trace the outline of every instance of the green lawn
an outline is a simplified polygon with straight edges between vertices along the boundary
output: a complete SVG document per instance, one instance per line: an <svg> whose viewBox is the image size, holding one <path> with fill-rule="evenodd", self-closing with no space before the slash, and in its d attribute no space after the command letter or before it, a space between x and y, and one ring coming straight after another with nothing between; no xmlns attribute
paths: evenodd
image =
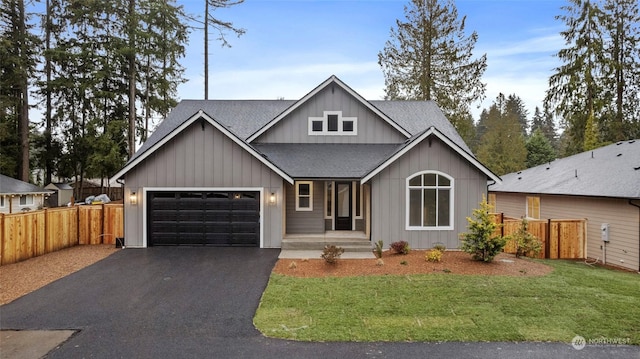
<svg viewBox="0 0 640 359"><path fill-rule="evenodd" d="M266 336L307 341L549 341L570 342L574 336L580 335L587 339L622 339L636 345L640 345L640 275L586 266L583 262L556 261L544 261L555 268L551 274L541 277L472 276L445 274L335 278L296 278L273 274L263 296L261 304L254 319L255 326Z"/></svg>

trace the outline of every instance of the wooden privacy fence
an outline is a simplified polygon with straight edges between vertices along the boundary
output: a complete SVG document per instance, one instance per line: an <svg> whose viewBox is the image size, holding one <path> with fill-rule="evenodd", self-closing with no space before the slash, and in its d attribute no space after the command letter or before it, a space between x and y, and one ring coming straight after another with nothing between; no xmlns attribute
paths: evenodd
<svg viewBox="0 0 640 359"><path fill-rule="evenodd" d="M587 223L586 219L552 219L536 220L532 219L528 221L528 232L539 238L542 242L542 249L537 258L559 259L579 259L586 258L586 239ZM501 232L503 236L508 236L517 232L523 220L514 218L506 217L502 214L495 214L494 218L497 222L502 224ZM516 253L516 248L513 240L509 240L503 250L507 253Z"/></svg>
<svg viewBox="0 0 640 359"><path fill-rule="evenodd" d="M0 214L0 265L10 264L80 244L115 244L116 237L123 237L123 204L104 204L55 208L29 212L9 214Z"/></svg>

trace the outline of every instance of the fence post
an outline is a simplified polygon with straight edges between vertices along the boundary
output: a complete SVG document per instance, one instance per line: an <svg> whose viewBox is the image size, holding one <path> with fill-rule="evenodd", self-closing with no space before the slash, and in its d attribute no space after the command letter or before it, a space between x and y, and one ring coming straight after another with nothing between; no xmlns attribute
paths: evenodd
<svg viewBox="0 0 640 359"><path fill-rule="evenodd" d="M550 241L551 237L550 233L551 229L551 219L547 219L547 221L545 233L545 259L549 259L550 257Z"/></svg>

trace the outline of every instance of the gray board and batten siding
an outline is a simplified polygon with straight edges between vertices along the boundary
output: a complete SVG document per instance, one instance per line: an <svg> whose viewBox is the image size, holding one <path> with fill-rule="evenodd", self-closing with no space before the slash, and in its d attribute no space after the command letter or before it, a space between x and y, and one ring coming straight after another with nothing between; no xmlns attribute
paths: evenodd
<svg viewBox="0 0 640 359"><path fill-rule="evenodd" d="M401 143L407 139L406 137L355 98L338 86L333 87L329 86L320 91L306 102L302 104L264 133L255 139L252 143L342 143L353 144L357 143L366 144L396 144ZM325 111L342 111L342 117L357 117L357 135L333 135L309 136L308 131L309 117L322 117Z"/></svg>
<svg viewBox="0 0 640 359"><path fill-rule="evenodd" d="M325 232L324 211L324 181L313 181L313 206L312 211L296 211L295 187L285 182L286 210L286 234L317 234Z"/></svg>
<svg viewBox="0 0 640 359"><path fill-rule="evenodd" d="M143 219L144 211L140 209L147 205L143 193L143 188L156 190L161 189L173 191L180 191L184 189L206 189L211 190L233 188L264 189L263 198L275 193L278 199L283 197L283 180L280 176L206 121L199 121L194 122L125 174L125 181L127 190L126 197L133 191L137 192L138 202L136 207L125 211L125 230L126 246L141 247L145 245L143 241ZM264 205L261 220L263 224L263 247L268 248L280 247L282 235L282 200L273 205Z"/></svg>
<svg viewBox="0 0 640 359"><path fill-rule="evenodd" d="M469 165L468 161L432 134L428 139L424 140L382 171L371 180L371 241L383 240L386 245L394 241L407 240L413 248L432 248L435 243L443 243L448 248L454 249L460 247L459 234L467 230L467 222L466 217L471 215L472 208L477 208L483 197L487 192L487 176L474 166ZM406 179L414 174L425 170L438 171L454 178L454 207L453 230L406 230Z"/></svg>

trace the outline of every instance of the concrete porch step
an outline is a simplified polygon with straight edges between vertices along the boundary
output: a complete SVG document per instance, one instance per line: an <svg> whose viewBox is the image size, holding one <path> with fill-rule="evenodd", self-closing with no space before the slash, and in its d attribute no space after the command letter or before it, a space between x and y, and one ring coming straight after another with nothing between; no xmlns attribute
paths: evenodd
<svg viewBox="0 0 640 359"><path fill-rule="evenodd" d="M360 232L329 232L325 234L309 235L289 235L283 238L281 246L282 250L323 250L326 245L335 245L343 248L347 252L371 252L372 248L371 242Z"/></svg>
<svg viewBox="0 0 640 359"><path fill-rule="evenodd" d="M310 241L306 240L302 241L293 239L283 239L281 247L284 250L323 250L326 245L335 245L343 248L347 252L372 252L372 247L370 241L358 241L354 240L350 241L346 240L330 240Z"/></svg>

